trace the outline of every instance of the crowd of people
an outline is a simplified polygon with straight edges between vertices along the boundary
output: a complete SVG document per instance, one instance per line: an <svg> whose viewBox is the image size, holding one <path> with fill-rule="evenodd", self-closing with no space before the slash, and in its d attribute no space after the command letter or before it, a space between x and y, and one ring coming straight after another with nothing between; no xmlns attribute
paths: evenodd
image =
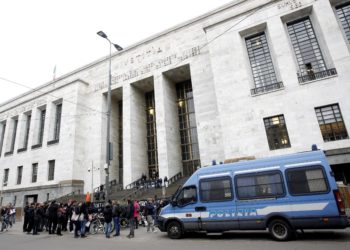
<svg viewBox="0 0 350 250"><path fill-rule="evenodd" d="M121 219L126 220L129 226L129 232L126 237L131 238L135 237L135 230L142 224L147 227L147 232L156 232L155 226L156 218L162 206L166 203L161 200L149 199L142 201L133 200L129 198L121 204L117 201L109 201L102 207L96 207L94 203L86 202L77 202L71 199L66 203L60 203L53 201L50 203L36 203L26 204L24 208L23 232L28 234L37 235L41 233L55 234L61 237L63 232L72 232L75 238L85 238L90 231L90 226L96 214L103 215L105 237L110 239L112 231L112 221L115 229L113 236L120 236L121 223ZM1 208L2 225L8 222L11 226L15 221L15 208L10 204Z"/></svg>
<svg viewBox="0 0 350 250"><path fill-rule="evenodd" d="M6 206L1 207L0 214L1 229L0 230L2 232L9 227L12 227L13 224L15 224L16 218L16 210L14 206L10 203Z"/></svg>

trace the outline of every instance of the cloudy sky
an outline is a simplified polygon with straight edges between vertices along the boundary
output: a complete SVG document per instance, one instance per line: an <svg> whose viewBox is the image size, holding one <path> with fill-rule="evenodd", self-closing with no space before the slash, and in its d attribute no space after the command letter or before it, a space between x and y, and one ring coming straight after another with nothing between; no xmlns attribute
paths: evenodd
<svg viewBox="0 0 350 250"><path fill-rule="evenodd" d="M32 88L47 83L53 79L53 72L56 65L56 78L64 74L105 56L109 53L109 48L105 41L96 35L96 31L103 30L112 41L124 47L129 46L152 35L178 24L198 16L232 1L233 0L146 0L22 0L3 0L0 4L0 104L30 89L14 84L17 83Z"/></svg>

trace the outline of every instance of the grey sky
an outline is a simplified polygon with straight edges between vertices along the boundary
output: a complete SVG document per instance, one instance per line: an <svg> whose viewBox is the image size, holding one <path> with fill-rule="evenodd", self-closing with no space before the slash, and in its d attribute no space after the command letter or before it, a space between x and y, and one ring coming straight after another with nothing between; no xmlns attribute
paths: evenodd
<svg viewBox="0 0 350 250"><path fill-rule="evenodd" d="M232 1L233 0L178 0L174 1L166 0L32 0L2 0L0 6L0 104L20 94L29 90L3 80L3 78L32 87L39 86L52 80L54 68L56 64L56 77L62 75L100 58L108 54L109 48L105 41L96 35L96 31L103 30L112 41L126 47L173 26L198 16Z"/></svg>

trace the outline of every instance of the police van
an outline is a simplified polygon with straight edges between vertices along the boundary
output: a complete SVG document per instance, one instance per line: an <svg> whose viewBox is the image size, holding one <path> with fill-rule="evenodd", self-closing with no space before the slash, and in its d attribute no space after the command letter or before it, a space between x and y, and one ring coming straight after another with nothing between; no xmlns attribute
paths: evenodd
<svg viewBox="0 0 350 250"><path fill-rule="evenodd" d="M187 232L222 232L232 230L267 230L275 240L284 241L291 239L297 229L343 229L350 225L331 169L323 152L319 150L312 151L230 164L215 165L198 169L173 196L169 205L162 209L158 218L158 227L162 232L166 232L170 238L177 239Z"/></svg>

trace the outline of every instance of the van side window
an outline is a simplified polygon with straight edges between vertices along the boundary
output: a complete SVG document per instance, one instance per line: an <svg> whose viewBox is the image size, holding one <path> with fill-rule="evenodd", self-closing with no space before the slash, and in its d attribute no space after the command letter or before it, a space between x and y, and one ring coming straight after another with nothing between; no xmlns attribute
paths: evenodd
<svg viewBox="0 0 350 250"><path fill-rule="evenodd" d="M231 200L233 199L232 190L232 182L230 177L225 177L221 178L209 179L204 179L200 181L200 193L201 201L203 202L207 202L216 201L214 202Z"/></svg>
<svg viewBox="0 0 350 250"><path fill-rule="evenodd" d="M316 166L314 167L289 169L287 172L287 180L290 194L295 195L310 194L328 192L328 186L326 178L322 166Z"/></svg>
<svg viewBox="0 0 350 250"><path fill-rule="evenodd" d="M187 187L184 187L181 191L177 197L177 203L179 206L183 206L188 205L188 204L197 202L197 191L195 186L191 186Z"/></svg>
<svg viewBox="0 0 350 250"><path fill-rule="evenodd" d="M236 181L237 191L239 199L257 199L262 198L277 197L284 196L285 193L281 174L278 170L273 172L248 174L236 175Z"/></svg>

